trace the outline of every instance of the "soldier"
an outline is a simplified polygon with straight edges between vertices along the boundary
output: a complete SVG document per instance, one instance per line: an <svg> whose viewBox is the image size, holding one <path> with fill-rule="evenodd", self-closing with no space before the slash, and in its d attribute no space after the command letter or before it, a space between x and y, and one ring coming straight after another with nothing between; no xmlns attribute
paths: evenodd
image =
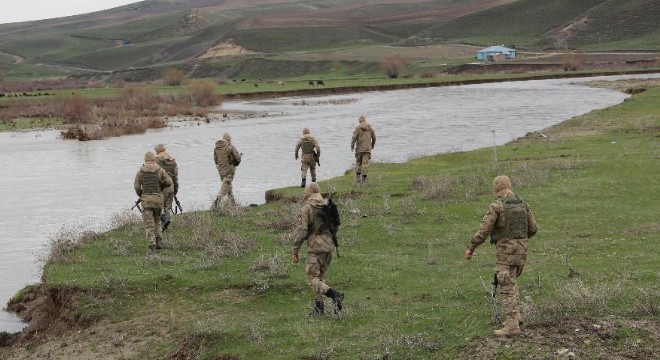
<svg viewBox="0 0 660 360"><path fill-rule="evenodd" d="M228 133L224 133L223 138L216 142L214 152L214 161L215 163L222 182L221 188L214 203L214 207L219 206L224 197L227 195L232 204L235 204L235 200L232 187L232 183L235 172L235 167L239 165L241 161L241 154L237 151L236 147L231 144L231 137Z"/></svg>
<svg viewBox="0 0 660 360"><path fill-rule="evenodd" d="M163 230L166 230L170 223L170 217L172 214L172 204L175 196L177 195L179 186L178 181L178 167L175 159L167 153L164 144L159 144L155 146L156 158L157 163L163 168L172 179L173 185L163 189L164 205L160 218Z"/></svg>
<svg viewBox="0 0 660 360"><path fill-rule="evenodd" d="M145 225L146 234L150 250L154 251L162 248L162 232L159 220L163 204L163 197L162 192L164 188L170 187L173 183L169 175L157 164L155 155L150 151L145 154L145 162L135 176L134 187L135 192L140 198L143 208L142 214Z"/></svg>
<svg viewBox="0 0 660 360"><path fill-rule="evenodd" d="M304 188L306 184L307 171L309 167L312 182L316 182L316 164L320 156L321 151L320 146L316 139L312 137L308 128L304 128L302 132L303 136L298 142L295 149L295 159L297 160L299 156L298 153L300 149L302 149L301 164L301 187Z"/></svg>
<svg viewBox="0 0 660 360"><path fill-rule="evenodd" d="M530 207L512 191L511 180L506 176L497 176L493 182L493 190L496 200L491 204L482 220L479 230L475 233L465 253L465 259L471 259L475 249L490 236L492 244L496 244L496 280L500 288L506 318L504 327L494 332L496 336L516 336L521 333L520 326L522 319L519 307L519 296L515 278L521 275L527 255L528 238L534 236L537 231L537 226Z"/></svg>
<svg viewBox="0 0 660 360"><path fill-rule="evenodd" d="M351 151L355 150L355 163L356 183L367 183L367 175L369 162L371 158L371 151L374 147L376 142L376 137L375 132L369 123L367 123L364 116L359 116L359 124L355 129L352 137L351 146Z"/></svg>
<svg viewBox="0 0 660 360"><path fill-rule="evenodd" d="M343 293L333 289L325 283L325 276L331 261L334 248L327 217L320 212L329 202L320 195L318 186L314 181L306 185L304 192L306 201L300 212L298 229L291 256L291 260L295 265L299 260L298 254L301 246L307 239L308 243L308 250L305 271L307 275L308 282L315 294L315 304L312 315L322 315L324 311L324 304L323 295L333 300L335 314L342 310Z"/></svg>

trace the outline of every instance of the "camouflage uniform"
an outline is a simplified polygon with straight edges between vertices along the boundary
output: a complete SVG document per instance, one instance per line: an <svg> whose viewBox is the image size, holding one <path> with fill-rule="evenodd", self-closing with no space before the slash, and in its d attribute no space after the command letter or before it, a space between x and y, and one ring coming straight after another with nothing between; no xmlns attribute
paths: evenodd
<svg viewBox="0 0 660 360"><path fill-rule="evenodd" d="M304 187L306 201L300 212L297 233L291 255L294 263L298 262L298 253L303 243L308 240L308 250L305 268L309 284L314 292L315 296L315 303L314 314L319 315L323 313L323 295L332 299L335 306L335 313L341 310L344 294L333 289L325 283L325 277L332 258L332 253L335 249L330 231L323 217L319 216L318 211L329 202L322 197L316 183L312 182Z"/></svg>
<svg viewBox="0 0 660 360"><path fill-rule="evenodd" d="M151 152L145 153L145 162L135 176L134 187L136 194L140 197L143 208L142 216L145 224L146 235L149 243L149 249L154 250L161 248L162 235L160 223L160 216L163 204L163 199L162 190L173 184L171 177L157 164L155 155Z"/></svg>
<svg viewBox="0 0 660 360"><path fill-rule="evenodd" d="M172 204L175 196L177 195L179 187L178 180L178 167L175 159L167 153L164 145L160 144L155 146L156 156L156 161L168 174L171 177L173 184L167 188L163 189L164 205L161 217L161 221L163 224L165 230L170 221L170 217L172 213Z"/></svg>
<svg viewBox="0 0 660 360"><path fill-rule="evenodd" d="M320 146L316 139L310 135L310 131L308 128L304 128L302 137L298 142L295 149L295 158L298 159L298 153L302 148L301 165L301 187L305 187L306 183L307 170L310 169L311 179L312 182L316 182L316 160L314 157L314 151L316 152L317 158L320 158L321 151Z"/></svg>
<svg viewBox="0 0 660 360"><path fill-rule="evenodd" d="M494 331L497 336L511 336L520 334L519 324L521 317L519 306L519 296L516 282L516 278L521 275L527 256L528 238L534 236L537 231L537 225L530 207L520 199L512 192L510 179L506 176L497 176L493 182L493 190L497 199L490 205L480 224L479 230L475 233L467 250L470 254L490 236L497 248L496 275L499 286L506 317L504 328Z"/></svg>
<svg viewBox="0 0 660 360"><path fill-rule="evenodd" d="M369 123L367 123L364 116L359 116L359 124L354 130L351 143L351 151L355 150L355 164L356 182L361 183L366 182L367 178L368 168L371 157L371 151L374 147L376 142L376 135L374 130Z"/></svg>
<svg viewBox="0 0 660 360"><path fill-rule="evenodd" d="M241 162L241 154L237 151L236 147L231 144L231 137L228 133L224 133L222 140L216 141L214 152L214 161L222 183L220 191L217 195L216 204L223 199L224 196L228 196L231 202L235 203L232 185L235 172L235 167Z"/></svg>

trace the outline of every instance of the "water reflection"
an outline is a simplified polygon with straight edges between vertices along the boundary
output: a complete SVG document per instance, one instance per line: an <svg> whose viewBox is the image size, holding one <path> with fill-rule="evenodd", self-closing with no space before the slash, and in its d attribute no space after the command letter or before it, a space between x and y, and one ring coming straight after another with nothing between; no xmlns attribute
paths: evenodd
<svg viewBox="0 0 660 360"><path fill-rule="evenodd" d="M527 132L541 129L586 112L620 103L627 95L615 91L570 85L571 80L547 80L380 92L312 98L309 102L351 98L358 100L341 105L296 106L300 99L286 98L266 101L234 102L222 105L229 110L255 111L269 115L247 120L207 123L190 122L174 124L169 128L136 135L91 142L61 141L55 131L0 134L0 162L4 170L0 176L0 242L0 270L3 279L0 285L0 300L4 303L24 285L37 282L40 275L36 255L43 250L48 238L66 224L99 230L113 213L130 208L136 197L133 191L133 180L145 153L158 143L166 144L168 152L178 159L181 186L178 197L186 211L209 207L220 185L212 157L214 143L227 131L232 135L234 145L243 153L243 160L237 171L234 183L236 198L243 203L263 203L266 189L299 184L299 162L294 159L293 151L303 127L309 127L323 149L322 166L317 170L320 181L342 174L353 162L350 140L359 115L364 115L375 128L378 140L372 156L375 161L404 161L411 156L459 150L468 150L492 145L494 130L497 143L504 143ZM0 331L16 331L21 325L13 315L0 311Z"/></svg>

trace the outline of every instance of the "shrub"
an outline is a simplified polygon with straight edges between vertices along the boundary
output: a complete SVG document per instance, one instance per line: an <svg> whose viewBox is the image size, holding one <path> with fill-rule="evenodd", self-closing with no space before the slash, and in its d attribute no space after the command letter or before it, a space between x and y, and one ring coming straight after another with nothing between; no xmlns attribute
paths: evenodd
<svg viewBox="0 0 660 360"><path fill-rule="evenodd" d="M169 68L164 71L163 78L163 83L168 86L178 86L182 84L185 77L184 73L179 69L173 68Z"/></svg>
<svg viewBox="0 0 660 360"><path fill-rule="evenodd" d="M65 99L62 103L62 108L61 112L62 116L65 120L65 123L74 124L83 124L91 122L92 108L93 105L91 101L85 99L78 95L74 95L73 97Z"/></svg>
<svg viewBox="0 0 660 360"><path fill-rule="evenodd" d="M393 54L386 57L381 61L381 70L390 78L397 78L407 70L406 64L404 60L401 56L397 54Z"/></svg>
<svg viewBox="0 0 660 360"><path fill-rule="evenodd" d="M206 80L200 80L194 82L190 84L189 89L190 96L191 98L191 102L199 106L205 107L218 104L218 99L215 94L215 87L212 81Z"/></svg>

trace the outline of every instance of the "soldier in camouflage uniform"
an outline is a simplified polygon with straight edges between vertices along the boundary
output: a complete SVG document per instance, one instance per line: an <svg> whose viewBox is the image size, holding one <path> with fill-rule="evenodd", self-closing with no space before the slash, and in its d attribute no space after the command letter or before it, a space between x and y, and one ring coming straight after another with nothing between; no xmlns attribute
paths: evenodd
<svg viewBox="0 0 660 360"><path fill-rule="evenodd" d="M474 235L468 248L465 252L466 259L471 259L475 249L490 236L491 240L496 246L497 257L496 266L496 278L499 285L506 317L504 328L495 331L495 336L515 336L521 334L520 325L522 319L519 306L519 296L516 281L517 277L521 275L527 256L528 238L534 236L537 231L537 225L530 207L512 191L511 180L506 176L497 176L493 182L493 189L496 199L489 207L481 222L479 229Z"/></svg>
<svg viewBox="0 0 660 360"><path fill-rule="evenodd" d="M218 206L226 195L232 204L235 204L235 200L233 192L232 184L235 172L235 167L239 165L241 160L241 154L237 151L236 147L231 144L231 136L227 133L225 133L222 139L216 142L214 152L214 160L222 183L221 188L214 203L214 207Z"/></svg>
<svg viewBox="0 0 660 360"><path fill-rule="evenodd" d="M325 277L332 258L332 254L335 249L326 217L319 213L323 206L328 205L328 200L323 198L316 183L312 182L306 185L304 192L306 201L299 214L299 224L290 260L295 264L299 261L298 253L303 243L308 240L308 250L305 271L307 275L308 282L315 294L315 305L313 311L313 315L322 315L324 311L324 304L323 295L331 299L334 305L334 312L338 313L342 308L343 293L333 289L325 283Z"/></svg>
<svg viewBox="0 0 660 360"><path fill-rule="evenodd" d="M355 150L355 163L356 183L367 183L367 175L369 163L371 156L371 151L374 147L376 142L376 135L374 130L366 120L364 116L360 116L358 120L359 124L355 129L352 136L351 147L351 151Z"/></svg>
<svg viewBox="0 0 660 360"><path fill-rule="evenodd" d="M298 142L296 146L294 155L296 160L298 159L298 153L300 149L302 149L301 164L301 187L304 188L306 184L307 169L310 169L311 179L312 182L316 182L316 162L320 157L321 151L320 146L316 139L312 137L308 128L304 128L302 132L303 136ZM315 160L314 153L316 153L316 158Z"/></svg>
<svg viewBox="0 0 660 360"><path fill-rule="evenodd" d="M163 189L164 205L162 213L160 218L163 230L166 230L170 223L170 217L172 214L172 204L175 196L177 195L179 186L178 181L178 167L175 159L167 153L164 144L159 144L155 146L156 158L157 163L165 170L172 179L173 185Z"/></svg>
<svg viewBox="0 0 660 360"><path fill-rule="evenodd" d="M135 192L140 198L143 208L142 214L145 225L146 234L149 244L149 249L153 251L162 248L162 232L160 222L160 216L163 205L163 199L162 190L173 184L171 177L157 164L155 155L151 152L147 152L144 157L145 162L135 176L134 187Z"/></svg>

